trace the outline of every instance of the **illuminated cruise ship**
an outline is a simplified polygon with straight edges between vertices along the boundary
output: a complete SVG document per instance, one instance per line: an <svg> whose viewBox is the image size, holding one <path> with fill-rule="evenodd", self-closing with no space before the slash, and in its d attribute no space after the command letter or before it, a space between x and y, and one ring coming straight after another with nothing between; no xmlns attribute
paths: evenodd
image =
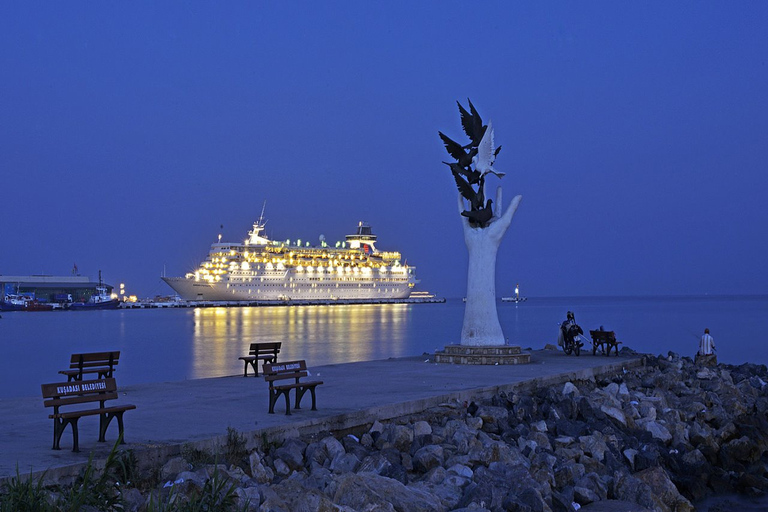
<svg viewBox="0 0 768 512"><path fill-rule="evenodd" d="M208 256L195 271L183 277L163 277L164 281L177 292L182 299L189 301L278 301L379 300L408 298L416 282L415 268L402 263L400 252L378 251L375 246L377 239L368 225L360 222L355 233L332 246L326 243L321 235L319 246L310 246L309 242L272 241L263 234L265 225L261 217L253 226L248 238L243 243L225 243L220 241L211 245Z"/></svg>

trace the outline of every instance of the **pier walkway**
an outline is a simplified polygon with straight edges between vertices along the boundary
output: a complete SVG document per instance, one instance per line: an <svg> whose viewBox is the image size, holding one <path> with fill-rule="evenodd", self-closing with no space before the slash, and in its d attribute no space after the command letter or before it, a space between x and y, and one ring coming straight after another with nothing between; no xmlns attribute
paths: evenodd
<svg viewBox="0 0 768 512"><path fill-rule="evenodd" d="M317 389L318 411L310 411L310 397L305 397L301 409L288 416L284 414L284 401L279 403L275 414L268 414L267 385L262 378L236 376L127 386L120 389L119 403L133 403L138 408L125 414L126 448L133 449L141 466L158 465L180 453L182 445L189 444L198 449L205 449L225 442L228 426L244 435L250 446L266 439L273 441L298 434L342 430L421 411L452 400L466 401L532 385L559 385L568 380L585 379L595 375L620 373L622 369L640 365L640 356L566 356L561 351L535 350L528 365L482 366L435 364L432 355L315 367L310 367L311 375L326 382ZM71 432L69 427L62 438L62 450L51 450L53 426L41 396L0 399L0 481L15 475L17 468L22 475L45 473L50 481L62 481L78 474L92 452L96 461L105 459L117 436L117 424L110 424L106 443L98 443L98 419L93 417L80 420L80 453L73 453Z"/></svg>

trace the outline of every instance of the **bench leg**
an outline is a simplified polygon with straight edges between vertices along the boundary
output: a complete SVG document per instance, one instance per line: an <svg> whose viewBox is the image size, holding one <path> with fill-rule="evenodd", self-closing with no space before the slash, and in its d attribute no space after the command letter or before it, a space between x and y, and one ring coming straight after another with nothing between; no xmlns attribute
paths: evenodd
<svg viewBox="0 0 768 512"><path fill-rule="evenodd" d="M52 449L56 450L60 450L60 439L63 432L64 428L63 420L58 419L54 417L53 444Z"/></svg>
<svg viewBox="0 0 768 512"><path fill-rule="evenodd" d="M282 390L278 391L270 391L269 394L270 401L268 414L274 414L274 407L280 395L283 394L285 395L286 411L286 415L290 415L291 413L289 394L289 390Z"/></svg>
<svg viewBox="0 0 768 512"><path fill-rule="evenodd" d="M262 362L262 373L265 372L263 368L265 364L274 364L276 363L276 359L272 358L268 358L261 360ZM256 374L257 378L258 376L258 371L256 370L258 363L259 359L254 361L254 366Z"/></svg>
<svg viewBox="0 0 768 512"><path fill-rule="evenodd" d="M105 438L106 432L110 423L113 418L117 418L119 431L119 435L123 433L123 410L118 412L99 415L100 419L99 437L98 440L100 442L105 442ZM120 444L124 444L124 442Z"/></svg>
<svg viewBox="0 0 768 512"><path fill-rule="evenodd" d="M301 400L306 392L310 390L312 401L312 405L311 410L316 410L316 399L315 386L311 386L303 388L297 388L296 393L296 402L295 409L300 409L300 404Z"/></svg>
<svg viewBox="0 0 768 512"><path fill-rule="evenodd" d="M54 419L54 430L53 445L52 449L56 450L60 450L60 440L68 424L72 426L73 440L73 452L79 452L79 437L77 420L80 419L76 417L65 420L58 419Z"/></svg>

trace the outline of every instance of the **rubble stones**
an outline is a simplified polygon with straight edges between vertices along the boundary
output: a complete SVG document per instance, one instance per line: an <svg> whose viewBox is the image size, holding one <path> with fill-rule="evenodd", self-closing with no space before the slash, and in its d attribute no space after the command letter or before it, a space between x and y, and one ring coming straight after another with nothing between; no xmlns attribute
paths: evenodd
<svg viewBox="0 0 768 512"><path fill-rule="evenodd" d="M646 358L647 366L589 381L576 381L526 393L501 394L485 402L452 403L406 418L379 423L337 439L330 432L310 439L289 439L280 447L268 446L251 453L243 467L232 466L219 470L236 488L237 504L250 510L266 510L511 511L570 512L576 510L626 510L691 511L695 502L715 493L764 493L768 488L768 369L757 365L698 367L688 358L671 355ZM184 494L203 487L213 468L192 469L188 462L178 457L161 468L160 474ZM127 493L131 509L143 511L140 495ZM151 494L162 495L163 488Z"/></svg>

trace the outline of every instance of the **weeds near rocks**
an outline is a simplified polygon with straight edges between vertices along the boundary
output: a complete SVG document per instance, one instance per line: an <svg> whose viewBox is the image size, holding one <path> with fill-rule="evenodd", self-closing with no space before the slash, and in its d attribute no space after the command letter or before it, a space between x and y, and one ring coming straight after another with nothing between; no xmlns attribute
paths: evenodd
<svg viewBox="0 0 768 512"><path fill-rule="evenodd" d="M195 468L199 468L210 464L214 464L216 460L214 454L204 450L197 449L187 445L184 445L181 450L181 456Z"/></svg>
<svg viewBox="0 0 768 512"><path fill-rule="evenodd" d="M0 512L44 512L55 510L49 503L48 494L46 490L43 486L44 475L34 481L30 473L29 477L25 478L21 477L17 465L15 478L8 482L4 483L0 497Z"/></svg>
<svg viewBox="0 0 768 512"><path fill-rule="evenodd" d="M122 478L135 471L131 467L135 468L135 458L117 450L122 440L122 435L120 435L108 455L103 471L98 472L93 463L93 455L90 456L87 465L72 487L56 502L56 510L76 512L87 506L94 507L99 510L117 510L122 508L119 488L121 484L128 481Z"/></svg>
<svg viewBox="0 0 768 512"><path fill-rule="evenodd" d="M4 484L0 498L0 512L19 512L78 511L88 507L105 511L122 510L120 486L128 483L136 471L136 461L132 452L117 451L122 439L120 436L109 453L103 470L99 471L93 464L93 455L89 458L88 463L73 485L59 495L57 499L52 500L51 495L44 485L45 474L35 480L31 477L23 478L19 475L18 468L16 477Z"/></svg>
<svg viewBox="0 0 768 512"><path fill-rule="evenodd" d="M227 429L227 440L224 449L224 458L229 465L235 465L244 469L248 468L247 462L249 453L246 447L246 441L244 436L238 433L236 429L229 427Z"/></svg>
<svg viewBox="0 0 768 512"><path fill-rule="evenodd" d="M148 505L147 512L236 512L237 510L246 511L249 504L245 503L242 507L236 509L236 482L230 482L226 476L219 472L218 467L214 465L214 471L201 490L192 491L187 498L182 499L175 485L171 489L169 494L163 499L158 493L156 502L152 496Z"/></svg>

